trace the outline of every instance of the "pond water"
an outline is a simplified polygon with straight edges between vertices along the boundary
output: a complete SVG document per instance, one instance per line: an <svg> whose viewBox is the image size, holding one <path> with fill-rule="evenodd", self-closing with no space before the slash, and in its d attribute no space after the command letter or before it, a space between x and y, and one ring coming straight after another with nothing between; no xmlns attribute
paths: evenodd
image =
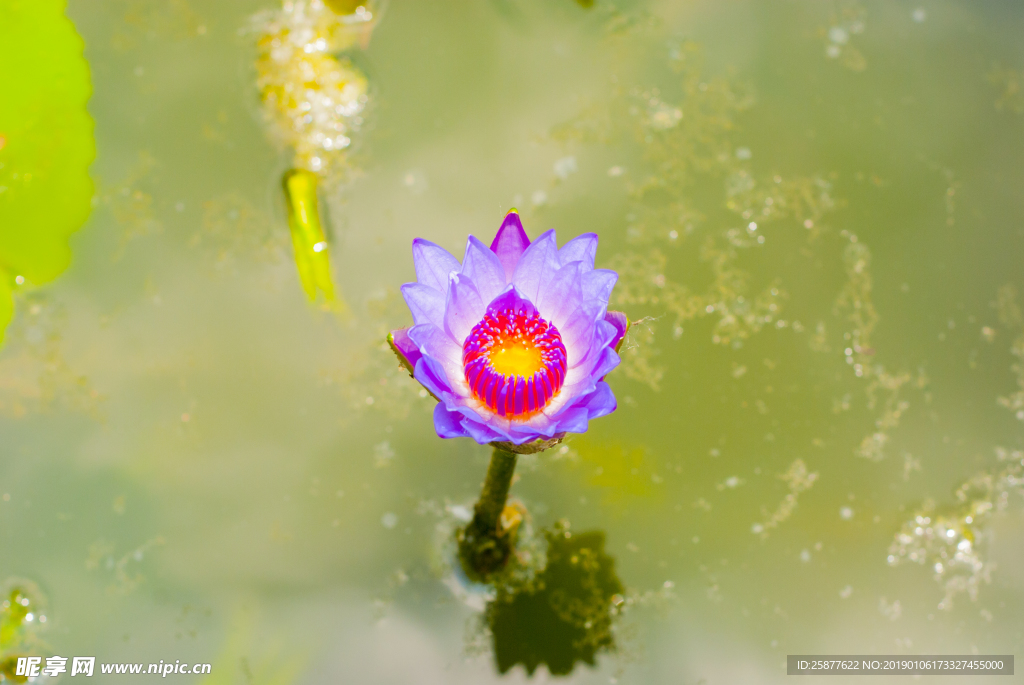
<svg viewBox="0 0 1024 685"><path fill-rule="evenodd" d="M72 266L53 284L19 291L0 357L0 579L27 579L48 620L31 631L47 654L96 656L99 662L209 662L211 675L173 677L208 683L782 683L788 654L1010 654L1024 646L1024 220L1024 6L1017 2L814 0L780 2L503 0L392 1L343 46L354 103L319 190L336 299L310 305L296 269L281 178L296 163L310 168L309 130L260 104L259 41L283 7L272 0L69 0L67 13L86 45L97 152L91 215L71 240ZM451 535L477 497L491 452L474 442L435 437L432 400L397 364L383 336L412 322L397 288L414 278L410 241L428 237L461 258L470 232L488 243L512 206L532 238L554 227L561 242L588 230L601 235L597 263L621 274L611 302L634 322L610 381L619 409L547 453L521 457L512 490L538 561L546 556L550 601L527 594L485 614L492 592L453 571ZM592 617L574 604L583 586L605 599ZM555 616L580 633L546 638ZM591 570L573 570L581 553Z"/></svg>

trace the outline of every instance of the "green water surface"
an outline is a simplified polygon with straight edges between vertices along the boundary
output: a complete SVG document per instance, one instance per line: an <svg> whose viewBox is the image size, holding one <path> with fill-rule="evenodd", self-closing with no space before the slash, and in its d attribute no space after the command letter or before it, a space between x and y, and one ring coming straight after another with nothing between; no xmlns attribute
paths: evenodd
<svg viewBox="0 0 1024 685"><path fill-rule="evenodd" d="M556 227L561 242L588 230L601 235L598 264L621 272L612 304L636 322L611 382L620 408L559 448L521 461L511 495L523 504L537 540L565 525L615 566L595 587L619 590L610 634L561 681L577 683L783 683L786 654L1024 654L1024 506L1014 478L1024 446L1024 19L1020 2L744 1L509 0L391 1L366 48L351 55L371 84L371 100L349 160L362 173L322 196L336 285L353 312L348 319L309 306L298 282L279 182L292 154L269 136L255 91L253 13L281 7L272 0L70 0L67 13L86 44L97 152L91 217L71 239L72 265L53 285L20 291L0 357L0 577L34 581L47 601L47 653L116 662L212 662L208 683L520 683L530 679L506 643L495 653L479 596L451 590L449 537L462 507L471 506L487 465L488 448L434 436L431 399L398 368L382 336L411 322L397 289L414 278L410 243L423 236L461 256L469 232L489 242L509 207L518 207L531 237ZM915 562L889 563L899 532L914 534L914 516L962 518L970 502L994 506L969 529L981 568L935 567L939 542ZM960 502L956 489L987 474L991 487ZM501 634L525 622L504 613ZM542 663L532 680L555 680Z"/></svg>

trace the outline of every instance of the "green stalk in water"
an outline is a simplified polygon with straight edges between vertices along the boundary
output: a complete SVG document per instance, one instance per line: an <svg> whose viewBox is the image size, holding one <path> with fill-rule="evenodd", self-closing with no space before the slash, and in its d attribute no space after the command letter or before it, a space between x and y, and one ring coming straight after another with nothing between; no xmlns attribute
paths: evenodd
<svg viewBox="0 0 1024 685"><path fill-rule="evenodd" d="M506 566L515 544L516 523L503 525L502 517L514 473L518 455L495 444L480 497L474 509L474 517L458 535L459 556L463 569L470 578L477 581L483 581Z"/></svg>
<svg viewBox="0 0 1024 685"><path fill-rule="evenodd" d="M536 454L561 443L564 433L549 439L541 439L518 445L508 442L489 442L493 450L480 496L475 506L473 519L457 533L458 552L461 565L468 578L478 582L488 582L497 573L506 567L515 548L517 531L525 513L520 507L506 506L509 492L519 454ZM389 336L389 340L394 348L394 343Z"/></svg>
<svg viewBox="0 0 1024 685"><path fill-rule="evenodd" d="M320 291L328 305L347 311L344 301L336 298L332 277L326 237L320 221L317 196L317 176L312 172L301 169L292 169L285 173L282 182L287 204L288 219L300 281L310 301L315 302Z"/></svg>

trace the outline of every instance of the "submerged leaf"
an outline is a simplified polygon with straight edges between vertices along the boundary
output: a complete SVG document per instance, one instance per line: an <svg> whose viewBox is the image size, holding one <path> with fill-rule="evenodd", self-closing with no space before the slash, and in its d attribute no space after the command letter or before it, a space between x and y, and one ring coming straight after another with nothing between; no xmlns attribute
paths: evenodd
<svg viewBox="0 0 1024 685"><path fill-rule="evenodd" d="M3 95L0 99L0 341L13 312L12 291L17 285L49 283L65 270L70 260L69 235L80 227L89 214L93 187L87 170L95 155L93 122L85 107L91 91L88 66L82 54L84 44L64 12L65 0L9 0L0 5L0 63L4 70Z"/></svg>

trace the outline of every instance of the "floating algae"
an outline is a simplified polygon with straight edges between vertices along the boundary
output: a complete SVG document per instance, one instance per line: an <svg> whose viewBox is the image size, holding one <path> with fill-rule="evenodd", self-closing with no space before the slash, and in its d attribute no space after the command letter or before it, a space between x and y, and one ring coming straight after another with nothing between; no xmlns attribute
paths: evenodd
<svg viewBox="0 0 1024 685"><path fill-rule="evenodd" d="M684 324L689 320L710 315L717 317L712 334L713 342L726 345L743 341L775 320L786 294L772 284L761 292L750 294L748 274L735 265L739 247L750 247L747 243L736 240L723 244L709 236L700 248L700 259L711 267L714 280L705 293L693 293L684 285L667 279L665 275L669 260L661 249L655 248L646 253L627 252L614 256L609 266L624 275L613 297L613 305L635 311L665 312L671 315L672 331L681 333ZM627 367L627 375L645 377L651 375Z"/></svg>
<svg viewBox="0 0 1024 685"><path fill-rule="evenodd" d="M671 47L670 65L677 76L675 84L679 94L671 99L659 89L638 89L630 93L632 106L630 112L644 146L644 154L652 172L634 192L639 199L656 191L665 191L670 200L685 200L687 187L701 174L730 171L737 165L730 134L736 130L736 116L753 106L753 97L743 86L724 78L705 78L703 50L698 43L687 41Z"/></svg>
<svg viewBox="0 0 1024 685"><path fill-rule="evenodd" d="M121 181L108 187L101 187L97 194L97 204L109 209L122 232L117 250L114 255L115 262L124 256L129 243L137 239L162 233L164 227L162 221L157 218L152 190L156 184L153 172L159 167L156 159L147 151L143 150L139 154L137 163L133 165Z"/></svg>
<svg viewBox="0 0 1024 685"><path fill-rule="evenodd" d="M740 116L755 104L749 89L729 78L704 76L703 51L697 42L670 44L670 64L676 76L663 87L636 87L612 77L613 96L605 106L590 105L578 116L553 128L551 138L564 144L587 143L618 145L631 133L645 164L630 175L641 180L627 183L629 203L626 232L627 248L614 256L609 265L621 274L612 304L644 319L623 348L621 372L657 391L665 372L658 364L658 325L664 323L676 340L682 336L688 321L712 317L711 343L738 348L765 328L787 329L798 335L808 332L811 350L833 353L838 349L854 377L864 380L865 405L875 426L852 449L854 454L874 462L886 458L892 435L911 407L911 392L924 390L929 381L923 372L892 371L875 359L872 336L879 319L872 294L871 251L852 231L831 229L829 216L846 203L834 196L833 183L838 174L788 174L754 175L751 149L736 144ZM782 274L766 263L765 245L776 240L793 255L815 260L827 234L829 247L838 242L841 252L828 258L841 263L847 277L832 305L833 322L818 321L812 330L783 315L791 297ZM838 39L863 30L863 9L852 3L835 19ZM697 267L705 286L679 282L668 275L684 265L690 273ZM716 205L705 190L720 182L725 197ZM1024 410L1024 392L1003 401ZM850 393L845 394L836 411L851 409ZM949 176L947 214L956 186ZM762 265L752 261L762 254Z"/></svg>
<svg viewBox="0 0 1024 685"><path fill-rule="evenodd" d="M878 321L878 315L872 299L871 253L867 246L857 240L857 236L849 235L849 242L844 249L843 260L848 280L836 300L834 313L838 316L844 315L849 325L848 337L849 343L844 352L855 373L859 377L864 375L865 366L864 361L872 350L870 341L872 333Z"/></svg>
<svg viewBox="0 0 1024 685"><path fill-rule="evenodd" d="M911 380L909 372L893 376L880 367L872 376L871 382L866 389L868 400L867 408L872 411L879 405L879 390L884 398L881 416L876 419L876 431L863 439L860 445L855 451L857 455L873 461L880 461L886 457L885 447L889 440L889 432L898 426L902 416L911 404L900 396L900 388Z"/></svg>
<svg viewBox="0 0 1024 685"><path fill-rule="evenodd" d="M873 411L881 404L881 413L875 421L876 430L865 437L854 451L859 456L876 462L885 458L891 431L899 426L902 417L910 407L910 403L900 394L902 388L913 380L912 386L921 391L927 384L929 379L921 372L914 378L907 372L892 374L882 365L873 362L874 350L870 339L879 318L872 299L871 254L869 249L853 235L843 231L849 242L844 250L843 259L848 279L835 303L834 314L846 320L848 329L844 336L843 353L855 376L869 381L865 389L868 409Z"/></svg>
<svg viewBox="0 0 1024 685"><path fill-rule="evenodd" d="M248 200L239 194L233 192L214 198L203 203L201 228L189 239L189 246L207 253L212 260L214 269L218 272L232 271L244 257L272 264L282 263L287 257L287 238L277 231L269 214L256 207Z"/></svg>
<svg viewBox="0 0 1024 685"><path fill-rule="evenodd" d="M871 251L853 235L843 232L849 243L843 251L847 280L835 303L834 314L847 320L848 329L844 336L843 354L855 377L869 379L865 392L868 398L868 410L875 410L881 394L884 398L882 415L876 420L876 431L863 439L856 452L860 456L877 462L885 457L884 448L889 439L888 431L897 427L902 416L909 407L909 402L900 397L900 389L912 379L909 373L891 374L881 365L871 362L875 351L871 345L871 336L879 318L872 299ZM927 383L927 378L920 373L914 385L922 389Z"/></svg>
<svg viewBox="0 0 1024 685"><path fill-rule="evenodd" d="M169 0L159 3L153 3L146 0L116 0L115 4L123 8L120 25L115 25L110 45L119 52L125 52L136 49L144 42L157 38L176 41L206 36L208 28L201 16L194 10L189 0Z"/></svg>
<svg viewBox="0 0 1024 685"><path fill-rule="evenodd" d="M905 523L889 548L888 562L892 567L909 561L930 567L934 578L943 588L944 596L937 606L945 610L952 609L954 596L965 592L972 601L977 599L981 584L990 582L993 565L986 557L985 550L991 545L989 527L994 513L1005 510L1013 493L1024 498L1024 452L996 448L997 462L1005 465L996 473L984 471L965 482L956 490L956 504L938 509L933 502L928 502Z"/></svg>
<svg viewBox="0 0 1024 685"><path fill-rule="evenodd" d="M628 188L631 201L626 238L637 248L615 255L609 266L621 274L612 305L656 317L667 312L673 337L681 337L686 321L707 316L717 317L711 339L718 344L739 346L746 339L778 320L786 294L773 282L757 292L750 286L751 274L737 266L741 253L765 244L764 236L756 233L756 225L705 232L697 247L697 258L711 269L713 280L704 292L697 292L666 277L669 261L663 247L682 245L706 220L706 213L696 207L692 196L697 180L707 176L726 179L726 206L743 215L756 202L774 204L774 198L756 198L746 160L737 157L730 135L736 128L736 116L750 108L754 101L745 88L724 78L704 78L702 49L693 41L672 46L671 65L675 73L672 96L658 88L620 88L608 107L591 107L578 117L553 129L552 138L562 142L608 143L624 131L633 131L647 166L640 182ZM807 212L817 218L833 206L824 187L825 200L808 191L814 182L798 182L782 191L794 198L780 204L775 214ZM627 346L622 365L626 375L657 389L662 370L653 365L653 354L643 352L636 346ZM642 334L652 340L656 332L652 318ZM813 212L803 206L819 207Z"/></svg>
<svg viewBox="0 0 1024 685"><path fill-rule="evenodd" d="M977 599L980 585L990 582L994 564L987 559L987 548L991 546L990 528L994 513L1007 509L1014 493L1024 498L1024 451L995 447L998 470L984 470L963 483L956 491L956 503L945 507L937 507L930 499L904 524L889 549L888 563L895 566L908 561L931 566L934 579L943 586L944 595L938 606L942 609L951 610L955 595L966 593L972 601ZM1006 285L998 290L995 306L1000 322L1017 335L1010 350L1017 361L1011 367L1021 390L1009 396L998 398L999 404L1013 411L1015 418L1024 420L1024 320L1017 305L1015 287ZM982 334L992 341L996 333L985 327Z"/></svg>
<svg viewBox="0 0 1024 685"><path fill-rule="evenodd" d="M787 472L778 476L787 485L789 492L773 513L769 514L765 511L766 519L762 522L752 525L752 532L761 536L762 539L767 538L770 530L775 528L790 517L797 506L799 494L810 489L818 478L818 472L808 472L805 464L801 459L797 459L791 465Z"/></svg>
<svg viewBox="0 0 1024 685"><path fill-rule="evenodd" d="M352 136L362 124L362 114L368 101L366 77L346 58L339 58L335 54L349 49L368 38L379 14L369 5L360 4L349 14L339 14L319 0L286 0L280 11L259 13L253 20L254 31L258 33L257 84L266 117L280 139L294 150L294 166L332 178L346 174L347 152L352 143Z"/></svg>
<svg viewBox="0 0 1024 685"><path fill-rule="evenodd" d="M791 219L808 231L811 238L817 237L821 230L821 219L836 209L837 203L832 193L832 182L820 176L810 176L784 177L777 174L758 183L745 168L732 173L726 180L726 207L748 221L755 221L759 225L786 219Z"/></svg>
<svg viewBox="0 0 1024 685"><path fill-rule="evenodd" d="M83 413L95 417L99 416L102 396L92 385L88 377L80 373L70 365L65 357L65 344L63 332L67 317L66 309L41 292L28 292L18 298L19 312L11 325L6 347L0 357L0 416L20 418L30 414L44 413L59 408Z"/></svg>
<svg viewBox="0 0 1024 685"><path fill-rule="evenodd" d="M163 545L165 541L162 537L157 536L145 542L133 550L117 555L114 544L101 539L91 544L88 550L88 556L85 562L86 569L92 571L101 570L112 575L112 580L107 587L107 593L114 595L129 595L145 581L143 573L137 570L150 550Z"/></svg>
<svg viewBox="0 0 1024 685"><path fill-rule="evenodd" d="M293 167L282 178L297 267L304 290L311 303L321 294L328 305L347 310L343 302L337 302L331 276L326 235L321 225L317 203L317 185L321 178L333 186L347 179L354 171L347 158L353 136L362 124L362 115L368 101L368 81L348 58L336 56L341 52L366 43L379 15L376 3L354 4L343 0L334 0L325 4L322 0L286 0L280 11L262 13L253 18L254 31L258 34L257 83L266 118L280 139L293 149Z"/></svg>

